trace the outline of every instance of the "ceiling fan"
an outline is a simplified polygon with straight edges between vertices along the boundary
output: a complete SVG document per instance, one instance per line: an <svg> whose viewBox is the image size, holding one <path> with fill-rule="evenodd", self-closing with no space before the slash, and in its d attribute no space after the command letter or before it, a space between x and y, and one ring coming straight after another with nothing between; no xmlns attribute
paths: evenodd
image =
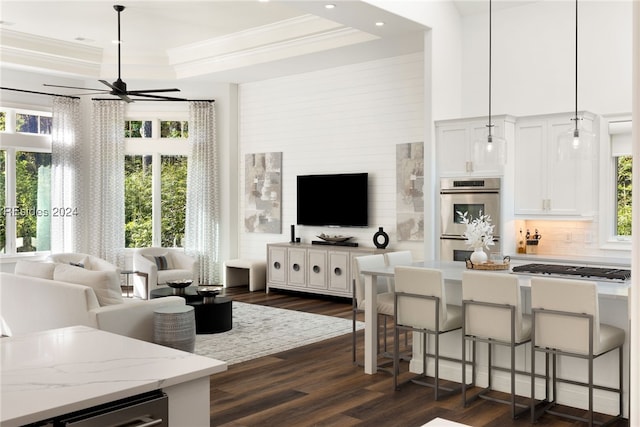
<svg viewBox="0 0 640 427"><path fill-rule="evenodd" d="M102 93L117 96L128 103L135 102L130 96L136 96L158 100L173 101L183 101L186 99L160 95L155 95L152 93L165 92L178 92L181 90L176 88L158 89L134 90L127 90L127 84L121 78L121 58L120 15L126 6L118 5L113 6L118 15L118 77L115 82L110 83L105 80L98 80L110 89L95 89L69 86L65 86L48 84L44 84L44 86L53 87L85 90L98 91L96 93Z"/></svg>

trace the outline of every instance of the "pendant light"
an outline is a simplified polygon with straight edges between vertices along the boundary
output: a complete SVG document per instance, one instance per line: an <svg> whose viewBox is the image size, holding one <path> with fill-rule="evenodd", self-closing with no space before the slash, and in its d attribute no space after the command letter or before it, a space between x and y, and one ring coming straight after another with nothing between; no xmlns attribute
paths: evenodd
<svg viewBox="0 0 640 427"><path fill-rule="evenodd" d="M489 64L488 105L488 123L486 126L488 130L487 135L474 142L474 162L483 165L497 166L505 164L506 159L506 141L502 138L493 134L494 123L492 123L491 108L492 76L492 1L489 0Z"/></svg>
<svg viewBox="0 0 640 427"><path fill-rule="evenodd" d="M558 142L557 159L560 161L582 159L590 159L593 155L592 143L595 135L588 129L583 126L583 118L578 116L578 0L575 0L575 96L574 117L571 119L574 123L569 131L561 133L558 138Z"/></svg>

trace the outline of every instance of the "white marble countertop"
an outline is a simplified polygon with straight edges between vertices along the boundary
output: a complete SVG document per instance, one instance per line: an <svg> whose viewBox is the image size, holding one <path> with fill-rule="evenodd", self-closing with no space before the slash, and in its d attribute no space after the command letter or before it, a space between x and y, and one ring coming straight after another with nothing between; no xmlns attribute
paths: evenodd
<svg viewBox="0 0 640 427"><path fill-rule="evenodd" d="M0 393L0 424L4 427L10 427L34 422L145 392L172 386L227 370L225 362L82 326L70 327L0 339L1 366Z"/></svg>
<svg viewBox="0 0 640 427"><path fill-rule="evenodd" d="M419 261L412 264L414 266L439 269L443 271L443 278L448 281L461 283L462 279L462 274L466 269L466 265L464 262L450 261ZM630 286L630 282L625 283L619 282L597 282L598 286L598 292L600 296L611 298L627 298ZM394 277L394 266L376 269L362 270L362 274L374 274L380 276ZM520 286L526 287L530 287L530 280L533 276L525 274L518 274ZM495 273L517 274L507 270L491 271ZM516 262L511 265L526 264L526 262Z"/></svg>

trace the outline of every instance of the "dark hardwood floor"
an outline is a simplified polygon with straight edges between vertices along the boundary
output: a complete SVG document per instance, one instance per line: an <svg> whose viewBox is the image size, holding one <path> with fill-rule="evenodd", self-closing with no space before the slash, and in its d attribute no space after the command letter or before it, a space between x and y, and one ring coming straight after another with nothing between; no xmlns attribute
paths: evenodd
<svg viewBox="0 0 640 427"><path fill-rule="evenodd" d="M531 426L527 417L515 421L511 419L508 405L478 400L463 408L460 393L434 402L432 389L408 383L398 391L393 390L391 374L364 375L362 367L352 366L351 335L347 334L326 341L230 366L227 372L211 376L211 426L400 426L405 427L420 426L437 417L477 427ZM267 295L263 292L250 293L246 287L229 288L226 293L238 301L351 319L351 301L275 291ZM581 426L585 424L544 414L535 425L542 426ZM362 360L363 331L359 335L358 356ZM622 420L612 425L628 427L628 421ZM585 411L575 411L579 416Z"/></svg>

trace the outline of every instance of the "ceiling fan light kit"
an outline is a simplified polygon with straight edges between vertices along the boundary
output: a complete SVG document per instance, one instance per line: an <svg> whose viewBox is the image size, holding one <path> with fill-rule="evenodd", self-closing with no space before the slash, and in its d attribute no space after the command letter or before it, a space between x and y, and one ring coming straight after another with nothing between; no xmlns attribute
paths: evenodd
<svg viewBox="0 0 640 427"><path fill-rule="evenodd" d="M128 103L136 101L130 97L135 96L160 101L186 101L186 99L162 95L157 95L153 93L172 92L179 92L179 88L150 89L140 90L127 90L127 84L121 79L121 23L120 16L121 12L125 10L125 6L119 5L112 6L117 13L117 33L118 37L117 42L118 54L117 58L118 62L118 76L116 82L110 83L105 80L98 80L111 90L101 89L92 89L79 87L45 84L43 86L83 90L89 90L94 92L116 96Z"/></svg>

